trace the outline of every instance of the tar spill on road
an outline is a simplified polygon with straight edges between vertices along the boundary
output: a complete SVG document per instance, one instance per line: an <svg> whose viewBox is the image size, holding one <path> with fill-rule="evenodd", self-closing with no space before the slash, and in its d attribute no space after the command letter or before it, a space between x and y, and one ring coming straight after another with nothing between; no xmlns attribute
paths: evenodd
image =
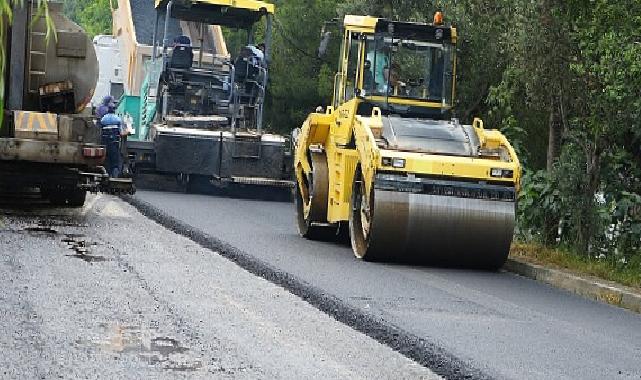
<svg viewBox="0 0 641 380"><path fill-rule="evenodd" d="M53 219L51 220L41 220L39 223L40 226L53 227L67 227L84 228L89 227L89 225L84 223L72 222L73 221L61 220Z"/></svg>
<svg viewBox="0 0 641 380"><path fill-rule="evenodd" d="M147 328L137 325L117 325L110 327L104 324L106 338L92 340L92 343L107 351L117 353L123 355L135 355L150 365L159 367L167 370L182 371L195 371L204 367L202 361L191 353L190 349L186 347L177 339L160 334L156 328Z"/></svg>
<svg viewBox="0 0 641 380"><path fill-rule="evenodd" d="M28 232L41 233L46 233L51 234L53 235L58 233L58 231L50 227L49 227L38 225L39 226L26 227L24 230Z"/></svg>
<svg viewBox="0 0 641 380"><path fill-rule="evenodd" d="M89 263L100 262L108 261L105 257L91 254L89 247L98 245L96 243L92 243L79 239L83 237L83 236L79 234L67 234L65 238L61 240L67 244L70 249L75 253L67 256L77 258Z"/></svg>
<svg viewBox="0 0 641 380"><path fill-rule="evenodd" d="M55 228L78 228L89 227L82 224L64 220L52 219L47 220L40 220L34 225L27 226L23 230L29 233L44 233L54 235L60 232Z"/></svg>

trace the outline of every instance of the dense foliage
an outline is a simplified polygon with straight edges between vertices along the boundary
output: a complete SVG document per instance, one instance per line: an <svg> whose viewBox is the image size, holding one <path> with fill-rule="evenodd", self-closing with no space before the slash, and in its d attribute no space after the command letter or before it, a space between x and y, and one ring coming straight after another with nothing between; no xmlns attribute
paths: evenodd
<svg viewBox="0 0 641 380"><path fill-rule="evenodd" d="M110 34L112 29L111 4L111 0L63 0L66 15L83 27L88 34L92 37L101 34ZM113 0L114 6L117 4L117 0Z"/></svg>
<svg viewBox="0 0 641 380"><path fill-rule="evenodd" d="M537 241L552 246L561 245L576 252L620 263L640 262L641 216L641 133L639 113L641 108L641 3L637 0L463 0L454 2L442 0L277 0L277 20L274 29L274 50L266 120L273 130L287 132L299 125L310 111L330 101L337 56L337 37L324 58L316 56L323 22L351 13L430 22L434 11L441 10L459 30L459 52L457 117L468 123L474 115L483 117L488 125L501 129L516 146L525 169L519 204L519 235L521 239ZM110 29L109 0L66 0L66 10L93 35ZM226 31L231 47L242 43L242 36Z"/></svg>

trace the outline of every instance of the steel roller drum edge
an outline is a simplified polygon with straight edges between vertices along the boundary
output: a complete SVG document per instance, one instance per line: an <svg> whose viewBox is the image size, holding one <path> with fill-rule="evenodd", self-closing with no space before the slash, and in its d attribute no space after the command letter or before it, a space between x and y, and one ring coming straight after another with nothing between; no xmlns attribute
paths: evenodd
<svg viewBox="0 0 641 380"><path fill-rule="evenodd" d="M373 217L369 240L368 254L378 258L405 261L413 261L492 268L499 268L506 260L512 240L515 224L515 201L491 200L382 190L374 189Z"/></svg>

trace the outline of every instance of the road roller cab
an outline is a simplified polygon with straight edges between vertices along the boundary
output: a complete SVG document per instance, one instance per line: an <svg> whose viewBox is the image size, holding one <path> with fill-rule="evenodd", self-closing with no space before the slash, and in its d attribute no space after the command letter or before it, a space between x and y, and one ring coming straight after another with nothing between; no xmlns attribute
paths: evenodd
<svg viewBox="0 0 641 380"><path fill-rule="evenodd" d="M457 29L442 24L442 17L438 13L433 24L398 22L366 16L345 16L338 72L335 77L333 104L323 113L311 114L297 133L295 164L298 224L301 235L311 239L328 238L349 233L356 257L373 260L420 260L496 268L503 264L509 251L514 227L516 198L520 176L520 164L513 148L499 131L485 129L482 120L476 119L468 126L453 118L456 71Z"/></svg>

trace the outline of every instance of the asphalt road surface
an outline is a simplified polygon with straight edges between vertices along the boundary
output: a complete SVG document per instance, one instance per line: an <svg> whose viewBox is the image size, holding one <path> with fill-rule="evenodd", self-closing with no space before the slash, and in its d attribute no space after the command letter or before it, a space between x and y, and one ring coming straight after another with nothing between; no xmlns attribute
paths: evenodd
<svg viewBox="0 0 641 380"><path fill-rule="evenodd" d="M442 351L446 357L460 360L453 366L480 370L471 376L504 379L641 379L641 316L628 311L584 299L554 288L504 272L494 273L464 270L367 263L354 258L349 247L336 243L311 242L299 237L295 228L293 206L288 203L171 193L138 191L134 202L152 218L155 210L162 211L156 217L166 225L175 222L182 225L183 232L194 236L209 235L250 257L295 279L297 283L335 299L354 313L372 317L387 329L405 337L416 337L424 344L426 357ZM403 352L403 343L394 347ZM368 355L357 360L373 359ZM380 340L380 332L372 334ZM446 369L438 373L449 375ZM408 356L417 357L415 351Z"/></svg>
<svg viewBox="0 0 641 380"><path fill-rule="evenodd" d="M26 208L13 205L0 207L0 340L0 379L200 379L235 378L246 379L373 379L433 379L438 377L425 367L354 329L339 322L281 287L254 275L214 252L168 230L143 216L127 203L110 196L91 196L83 209L56 209L39 206ZM200 204L205 213L217 209L214 198L188 197ZM180 210L180 195L141 194L142 197L167 197ZM256 224L243 230L254 231L263 223L256 219ZM238 231L243 240L254 240L251 235ZM219 211L202 219L222 217ZM267 205L286 210L287 205Z"/></svg>

